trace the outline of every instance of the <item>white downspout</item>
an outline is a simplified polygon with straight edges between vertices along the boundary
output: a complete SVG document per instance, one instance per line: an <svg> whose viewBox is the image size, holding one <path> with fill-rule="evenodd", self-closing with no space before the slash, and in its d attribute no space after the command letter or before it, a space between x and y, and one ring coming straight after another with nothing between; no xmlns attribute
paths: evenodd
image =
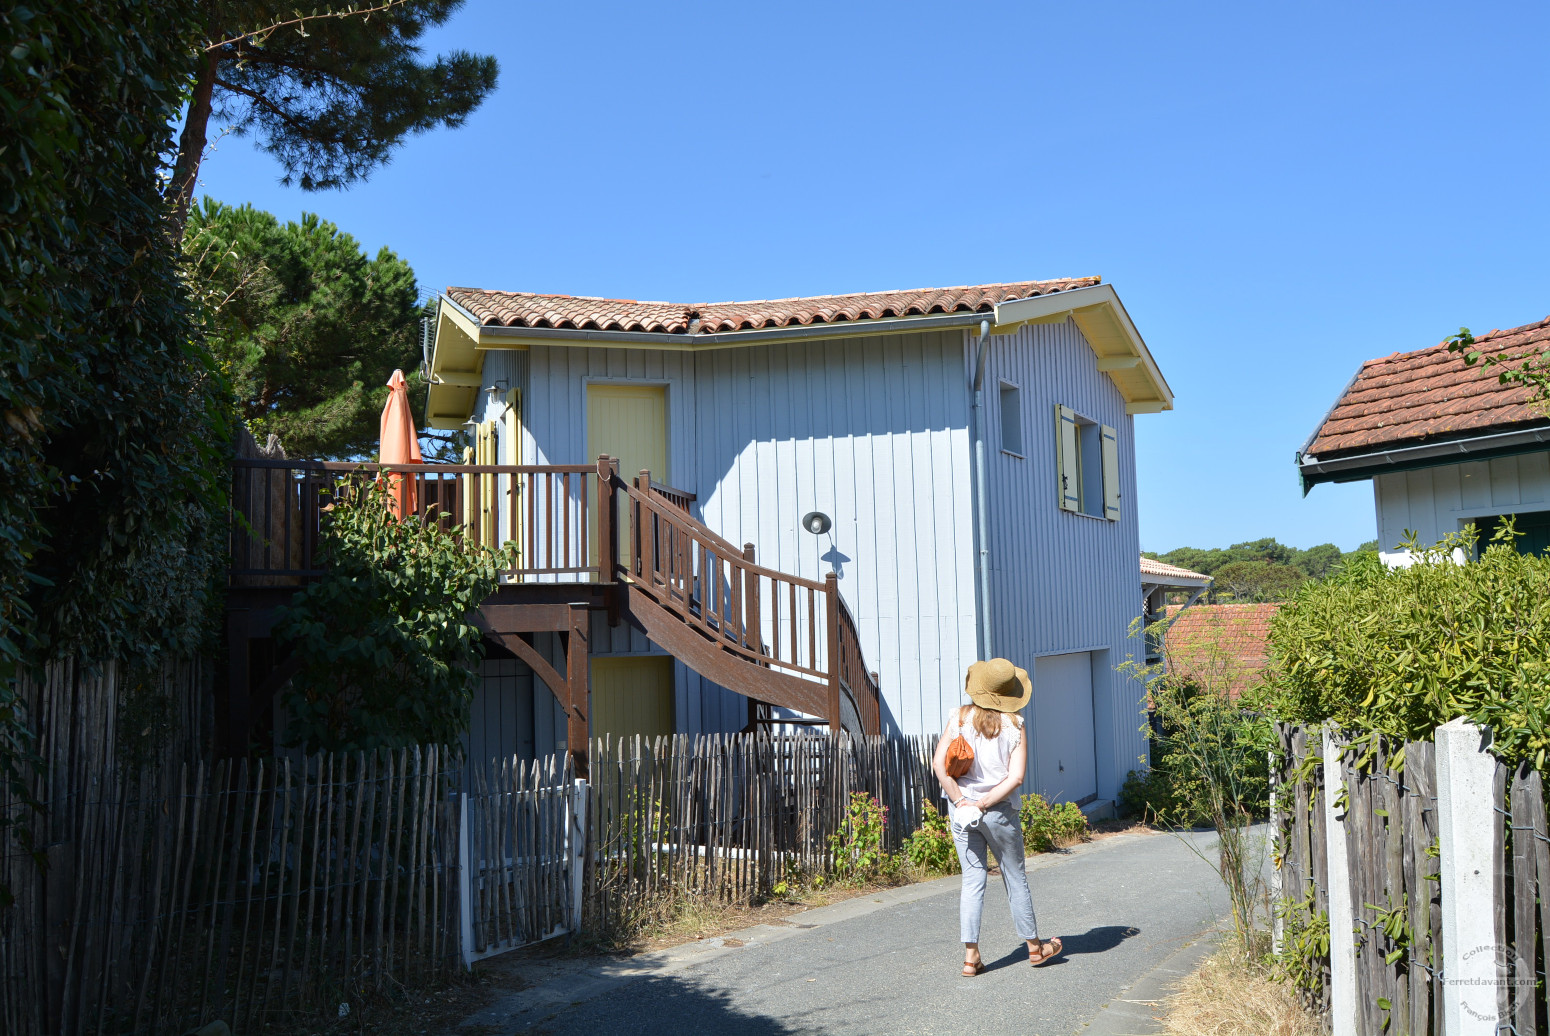
<svg viewBox="0 0 1550 1036"><path fill-rule="evenodd" d="M984 419L984 398L983 385L991 321L982 319L976 353L975 368L971 384L972 403L975 443L974 465L976 484L974 523L979 547L979 555L976 576L980 621L980 659L985 660L994 657L990 610L990 554L988 542L988 500Z"/></svg>

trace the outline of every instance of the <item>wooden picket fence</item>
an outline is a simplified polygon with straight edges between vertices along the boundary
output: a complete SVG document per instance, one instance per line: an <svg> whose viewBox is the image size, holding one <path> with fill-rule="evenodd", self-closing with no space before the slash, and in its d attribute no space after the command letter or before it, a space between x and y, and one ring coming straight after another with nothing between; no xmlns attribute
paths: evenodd
<svg viewBox="0 0 1550 1036"><path fill-rule="evenodd" d="M275 760L200 762L98 783L89 800L72 806L79 818L65 870L40 870L23 854L11 853L0 867L17 900L0 918L0 1029L16 1036L49 1033L183 1033L220 1018L242 1033L336 1017L365 998L433 979L457 965L457 815L449 793L456 781L440 749L429 747Z"/></svg>
<svg viewBox="0 0 1550 1036"><path fill-rule="evenodd" d="M786 876L828 876L834 866L828 838L840 829L852 792L868 792L889 809L884 848L896 851L920 823L923 805L939 794L930 766L933 739L746 734L600 740L594 743L588 760L591 790L584 921L587 928L610 932L650 917L679 898L718 904L747 904L765 896Z"/></svg>
<svg viewBox="0 0 1550 1036"><path fill-rule="evenodd" d="M1480 830L1486 831L1491 873L1477 878L1488 890L1482 900L1445 904L1444 870L1457 866L1441 837L1438 750L1435 741L1388 742L1340 749L1338 781L1323 772L1323 742L1317 731L1280 723L1276 770L1278 860L1281 878L1281 944L1322 917L1336 936L1341 920L1332 914L1328 850L1331 838L1324 801L1331 788L1344 790L1343 808L1336 810L1343 836L1355 945L1354 1022L1336 1021L1335 1031L1421 1035L1444 1032L1446 986L1451 973L1462 989L1494 985L1495 1021L1461 1016L1484 1032L1511 1031L1521 1036L1550 1033L1550 985L1544 981L1550 929L1550 831L1541 775L1525 764L1514 769L1487 752L1480 755L1489 787L1475 809ZM1489 915L1489 938L1476 945L1444 945L1445 906L1456 913ZM1340 969L1326 956L1312 1000L1315 1007L1329 1011ZM1468 1006L1478 1015L1482 995L1488 1003L1493 993L1489 988Z"/></svg>
<svg viewBox="0 0 1550 1036"><path fill-rule="evenodd" d="M466 962L566 932L617 933L687 901L743 905L769 895L780 880L832 874L831 835L840 830L852 792L868 792L889 809L884 848L896 851L919 824L923 805L939 794L930 769L931 739L759 734L599 741L590 746L588 782L577 782L564 754L536 762L501 761L468 775L438 747L148 767L132 775L99 775L87 796L68 796L50 803L71 826L52 831L48 870L13 848L0 858L0 875L18 899L0 914L0 1030L8 1035L184 1033L219 1018L242 1033L320 1024L375 998L438 983Z"/></svg>

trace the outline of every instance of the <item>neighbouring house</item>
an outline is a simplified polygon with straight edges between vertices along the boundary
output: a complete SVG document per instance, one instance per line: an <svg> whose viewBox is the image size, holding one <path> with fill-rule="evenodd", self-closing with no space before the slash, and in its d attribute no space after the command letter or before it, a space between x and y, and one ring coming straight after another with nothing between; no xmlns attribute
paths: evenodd
<svg viewBox="0 0 1550 1036"><path fill-rule="evenodd" d="M1408 554L1400 546L1410 531L1426 546L1471 524L1486 538L1506 515L1515 515L1519 550L1538 552L1550 548L1550 418L1529 403L1530 389L1501 384L1494 370L1469 366L1444 343L1365 362L1295 459L1305 493L1321 482L1373 481L1379 549L1388 564L1407 564ZM1537 353L1550 345L1549 319L1482 336L1475 347L1488 354Z"/></svg>
<svg viewBox="0 0 1550 1036"><path fill-rule="evenodd" d="M417 471L419 507L439 506L483 543L518 542L523 558L480 614L490 648L470 730L473 757L580 749L587 737L713 733L804 725L886 734L936 734L961 695L965 669L975 658L1006 655L1034 674L1028 789L1080 803L1112 800L1143 744L1143 687L1113 669L1133 651L1138 553L1133 416L1172 409L1172 393L1112 286L1090 278L696 305L450 288L441 296L428 356L430 425L472 432L471 463Z"/></svg>
<svg viewBox="0 0 1550 1036"><path fill-rule="evenodd" d="M1167 672L1171 675L1195 679L1207 689L1224 689L1233 699L1262 683L1269 658L1269 626L1280 605L1275 603L1169 605L1168 615L1171 620L1166 633Z"/></svg>
<svg viewBox="0 0 1550 1036"><path fill-rule="evenodd" d="M1142 621L1146 628L1167 617L1168 597L1174 594L1185 595L1184 607L1192 606L1208 591L1213 581L1211 576L1173 565L1143 555L1140 559L1142 610ZM1149 633L1147 638L1145 664L1152 667L1162 661L1161 642Z"/></svg>

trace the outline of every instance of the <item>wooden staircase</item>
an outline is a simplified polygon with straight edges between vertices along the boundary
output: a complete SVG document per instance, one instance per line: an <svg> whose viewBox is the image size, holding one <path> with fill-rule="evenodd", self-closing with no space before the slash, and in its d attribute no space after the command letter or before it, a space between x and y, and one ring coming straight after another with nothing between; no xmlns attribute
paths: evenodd
<svg viewBox="0 0 1550 1036"><path fill-rule="evenodd" d="M685 494L652 482L649 470L628 482L619 477L617 462L604 456L598 462L600 531L606 565L620 589L622 610L650 639L708 680L761 702L798 711L856 735L880 733L880 703L877 677L865 667L853 616L840 595L834 574L819 582L757 565L753 543L740 548L716 534L688 513Z"/></svg>

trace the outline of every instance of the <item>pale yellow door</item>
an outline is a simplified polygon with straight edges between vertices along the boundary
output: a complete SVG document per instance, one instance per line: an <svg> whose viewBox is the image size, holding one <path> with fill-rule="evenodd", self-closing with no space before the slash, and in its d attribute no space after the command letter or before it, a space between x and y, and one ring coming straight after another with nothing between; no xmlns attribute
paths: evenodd
<svg viewBox="0 0 1550 1036"><path fill-rule="evenodd" d="M650 470L655 481L667 483L671 476L668 466L666 387L658 385L620 385L594 384L587 387L588 462L593 462L601 453L620 459L620 475L629 481L643 469Z"/></svg>
<svg viewBox="0 0 1550 1036"><path fill-rule="evenodd" d="M621 658L595 657L591 660L591 736L595 738L610 734L616 737L653 737L671 735L674 731L674 702L673 659L666 655Z"/></svg>
<svg viewBox="0 0 1550 1036"><path fill-rule="evenodd" d="M594 463L601 454L619 458L619 475L628 483L643 470L649 470L654 481L668 483L671 477L668 460L666 386L657 385L624 385L594 384L587 387L587 419L588 463ZM630 557L624 533L628 520L620 510L621 559L627 561ZM589 515L589 541L592 546L592 556L596 557L596 515Z"/></svg>

